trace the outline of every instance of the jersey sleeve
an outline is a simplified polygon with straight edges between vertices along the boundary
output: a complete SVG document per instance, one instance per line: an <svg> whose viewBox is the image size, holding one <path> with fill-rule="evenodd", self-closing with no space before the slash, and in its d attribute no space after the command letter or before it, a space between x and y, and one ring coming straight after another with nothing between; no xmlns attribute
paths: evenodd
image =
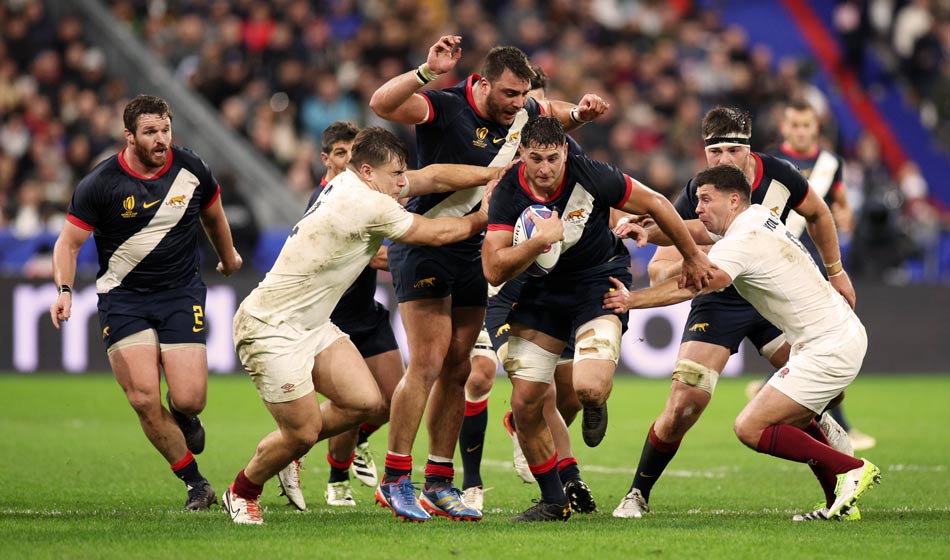
<svg viewBox="0 0 950 560"><path fill-rule="evenodd" d="M409 212L395 200L385 195L379 194L379 203L374 205L377 210L374 215L367 223L366 227L368 231L380 235L385 238L398 239L408 231L413 222L413 215Z"/></svg>
<svg viewBox="0 0 950 560"><path fill-rule="evenodd" d="M752 250L757 244L743 236L724 238L714 243L709 253L709 259L730 277L733 281L752 266L756 259Z"/></svg>
<svg viewBox="0 0 950 560"><path fill-rule="evenodd" d="M785 185L789 191L788 207L792 208L797 208L805 199L810 188L807 180L795 165L783 159L774 158L781 166L777 171L775 178Z"/></svg>
<svg viewBox="0 0 950 560"><path fill-rule="evenodd" d="M67 210L67 220L74 225L88 231L92 231L99 223L100 210L103 206L100 194L102 190L96 188L96 182L91 176L87 176L76 187Z"/></svg>
<svg viewBox="0 0 950 560"><path fill-rule="evenodd" d="M520 215L521 209L517 207L514 194L518 188L518 170L520 166L515 166L508 171L493 191L489 208L487 231L494 231L498 230L507 231L513 231L515 223Z"/></svg>
<svg viewBox="0 0 950 560"><path fill-rule="evenodd" d="M429 115L427 119L421 126L434 126L442 128L447 126L446 118L455 112L448 110L453 104L457 103L458 97L444 90L428 90L420 93L429 106Z"/></svg>

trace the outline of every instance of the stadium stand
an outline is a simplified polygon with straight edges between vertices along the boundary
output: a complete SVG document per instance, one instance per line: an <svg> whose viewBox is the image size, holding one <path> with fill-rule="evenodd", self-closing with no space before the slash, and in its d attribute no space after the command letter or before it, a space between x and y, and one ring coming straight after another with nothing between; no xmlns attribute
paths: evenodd
<svg viewBox="0 0 950 560"><path fill-rule="evenodd" d="M802 29L790 24L763 34L752 8L740 18L722 2L542 2L537 0L358 2L351 0L81 0L74 4L103 6L181 84L203 97L225 134L249 146L279 172L290 195L280 205L301 204L324 172L318 156L319 131L334 119L391 127L408 140L412 129L382 122L368 108L368 99L379 84L422 60L432 39L445 29L462 30L464 55L455 76L442 78L436 86L451 83L469 73L492 45L513 43L551 75L550 97L576 100L584 90L602 92L613 105L606 117L579 129L574 136L593 157L612 161L672 198L703 161L698 122L706 109L720 103L743 106L754 114L754 148L763 149L777 139L776 108L792 97L805 97L821 108L828 145L847 159L846 181L857 211L863 210L876 237L855 239L855 275L892 282L950 283L950 195L936 187L926 161L893 170L883 163L890 152L835 93L835 74L809 62L813 56L787 56L779 39L785 34L811 50ZM117 112L129 94L130 75L114 71L90 21L79 16L54 16L44 0L21 0L0 5L0 220L0 256L4 271L15 271L31 260L29 246L20 242L58 229L74 182L122 139ZM856 37L845 12L836 12L836 2L756 3L778 11L799 4L814 7L815 21L841 44L842 61L863 60L858 77L867 92L892 91L877 108L885 122L900 114L889 109L907 91L912 115L920 115L922 135L907 141L936 146L934 160L947 165L950 22L948 16L918 2L898 3L892 23ZM272 201L258 199L247 187L235 189L248 217L246 241L259 269L266 270L289 225L258 217ZM245 174L214 161L219 180L239 183ZM897 25L911 26L915 39L909 52ZM904 149L915 155L920 151L913 143ZM937 52L935 60L914 55ZM916 80L923 71L933 80Z"/></svg>

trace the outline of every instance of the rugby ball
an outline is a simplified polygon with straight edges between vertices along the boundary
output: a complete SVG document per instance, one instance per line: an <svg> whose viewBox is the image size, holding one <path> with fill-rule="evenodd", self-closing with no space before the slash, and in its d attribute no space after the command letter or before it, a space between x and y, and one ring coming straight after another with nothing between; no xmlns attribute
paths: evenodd
<svg viewBox="0 0 950 560"><path fill-rule="evenodd" d="M517 246L530 238L535 231L534 223L531 218L532 213L536 212L541 218L548 218L553 214L552 210L540 204L536 204L525 209L520 215L515 225L513 235L513 246ZM528 267L527 272L530 276L542 277L549 273L557 263L561 252L561 240L546 247L544 251L536 257L535 261Z"/></svg>

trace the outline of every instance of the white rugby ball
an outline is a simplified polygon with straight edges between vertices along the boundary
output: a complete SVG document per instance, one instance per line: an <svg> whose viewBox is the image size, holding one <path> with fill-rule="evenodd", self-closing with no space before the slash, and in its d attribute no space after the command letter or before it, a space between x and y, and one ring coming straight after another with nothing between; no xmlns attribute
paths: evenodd
<svg viewBox="0 0 950 560"><path fill-rule="evenodd" d="M536 204L525 209L520 215L515 225L513 235L513 247L531 238L535 230L534 223L531 218L531 214L535 212L542 218L548 218L553 214L552 210L540 204ZM541 277L549 273L557 263L561 252L561 240L545 248L545 249L526 270L530 276Z"/></svg>

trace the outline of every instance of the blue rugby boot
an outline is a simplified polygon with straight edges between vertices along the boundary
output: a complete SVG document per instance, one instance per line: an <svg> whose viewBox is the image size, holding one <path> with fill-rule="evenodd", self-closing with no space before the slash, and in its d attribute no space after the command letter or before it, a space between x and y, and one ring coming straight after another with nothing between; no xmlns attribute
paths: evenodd
<svg viewBox="0 0 950 560"><path fill-rule="evenodd" d="M480 521L482 517L482 512L464 505L461 492L452 483L438 483L427 489L421 493L420 501L423 508L432 515L440 516L459 521Z"/></svg>
<svg viewBox="0 0 950 560"><path fill-rule="evenodd" d="M376 487L375 500L380 506L391 510L395 516L405 521L424 522L430 520L430 515L420 506L415 493L415 487L408 476L402 476L394 483L381 483Z"/></svg>

